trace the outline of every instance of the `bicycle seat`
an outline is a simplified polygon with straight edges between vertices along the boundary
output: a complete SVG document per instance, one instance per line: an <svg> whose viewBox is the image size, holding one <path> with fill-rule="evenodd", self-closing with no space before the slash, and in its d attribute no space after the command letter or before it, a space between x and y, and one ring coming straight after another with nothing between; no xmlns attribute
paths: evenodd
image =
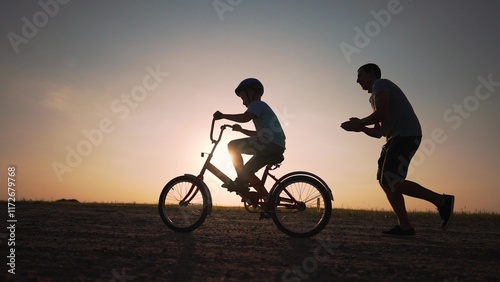
<svg viewBox="0 0 500 282"><path fill-rule="evenodd" d="M277 155L272 155L265 158L265 160L264 160L267 165L275 165L280 163L283 162L284 158L283 154L279 154Z"/></svg>

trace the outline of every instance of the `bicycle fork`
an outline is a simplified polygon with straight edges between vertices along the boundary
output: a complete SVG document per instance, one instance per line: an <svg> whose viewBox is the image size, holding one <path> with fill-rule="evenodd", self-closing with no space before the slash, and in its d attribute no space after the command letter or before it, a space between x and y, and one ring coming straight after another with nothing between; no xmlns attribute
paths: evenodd
<svg viewBox="0 0 500 282"><path fill-rule="evenodd" d="M231 179L216 167L210 162L212 158L214 149L209 155L200 173L196 178L185 197L181 200L179 204L182 205L188 205L193 198L197 195L198 191L197 185L202 181L203 181L204 176L204 172L205 173L207 169L209 171L222 181L224 182L222 183L227 183L231 181ZM203 157L204 153L202 153Z"/></svg>

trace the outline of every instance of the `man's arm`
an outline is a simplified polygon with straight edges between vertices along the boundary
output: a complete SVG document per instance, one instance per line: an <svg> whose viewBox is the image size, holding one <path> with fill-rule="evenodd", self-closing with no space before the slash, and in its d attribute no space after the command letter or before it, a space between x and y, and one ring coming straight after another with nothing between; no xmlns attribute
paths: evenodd
<svg viewBox="0 0 500 282"><path fill-rule="evenodd" d="M373 126L375 127L360 126L360 122L362 121L357 118L351 118L350 120L343 123L341 125L342 128L347 131L358 132L363 132L367 135L371 137L377 138L381 138L383 136L382 135L379 122Z"/></svg>
<svg viewBox="0 0 500 282"><path fill-rule="evenodd" d="M366 117L362 119L354 118L350 118L350 120L341 124L342 128L348 131L363 132L369 136L376 138L380 138L382 135L380 129L380 123L386 119L389 113L389 105L390 97L389 92L385 91L378 94L375 99L375 109L373 113ZM375 126L372 128L366 126L368 125L373 125Z"/></svg>
<svg viewBox="0 0 500 282"><path fill-rule="evenodd" d="M376 124L375 124L373 128L370 128L365 126L360 130L363 132L367 135L371 137L377 138L381 138L382 136L382 134L380 128L380 124L378 123Z"/></svg>
<svg viewBox="0 0 500 282"><path fill-rule="evenodd" d="M361 126L371 125L374 124L378 124L386 119L389 113L389 105L390 97L389 92L385 91L381 92L376 96L375 101L375 111L371 114L368 116L364 118L359 120Z"/></svg>

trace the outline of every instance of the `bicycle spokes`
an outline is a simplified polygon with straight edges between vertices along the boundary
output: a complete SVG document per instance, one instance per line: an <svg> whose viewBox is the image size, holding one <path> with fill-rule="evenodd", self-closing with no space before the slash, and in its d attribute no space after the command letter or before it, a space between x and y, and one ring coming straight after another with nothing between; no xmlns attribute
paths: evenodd
<svg viewBox="0 0 500 282"><path fill-rule="evenodd" d="M270 202L274 207L273 219L278 228L288 235L298 237L309 237L314 235L321 231L327 224L331 215L331 202L328 192L318 181L306 176L296 176L285 180L274 190Z"/></svg>
<svg viewBox="0 0 500 282"><path fill-rule="evenodd" d="M194 229L202 223L208 213L209 203L208 191L195 177L185 176L181 176L168 183L163 190L160 196L159 204L160 214L165 224L174 230L182 232L190 231Z"/></svg>
<svg viewBox="0 0 500 282"><path fill-rule="evenodd" d="M304 211L308 207L313 207L314 203L319 212L323 206L321 198L322 198L320 191L316 190L316 188L312 186L305 189L308 183L301 183L299 186L293 185L287 187L282 190L279 198L279 201L275 203L277 207L284 207L289 210ZM286 196L281 196L284 194Z"/></svg>
<svg viewBox="0 0 500 282"><path fill-rule="evenodd" d="M197 185L196 182L198 181L198 177L195 182L191 184L191 186L185 195L184 198L181 199L179 203L180 206L186 206L190 204L196 196L197 195L199 190L198 189L196 186ZM179 196L183 194L183 191L179 191Z"/></svg>

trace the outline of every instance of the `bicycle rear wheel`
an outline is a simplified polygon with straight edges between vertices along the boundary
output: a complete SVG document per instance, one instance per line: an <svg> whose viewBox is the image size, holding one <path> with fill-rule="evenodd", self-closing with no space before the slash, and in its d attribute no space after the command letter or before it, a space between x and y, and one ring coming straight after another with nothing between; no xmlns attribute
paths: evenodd
<svg viewBox="0 0 500 282"><path fill-rule="evenodd" d="M160 216L167 227L177 232L189 232L200 226L205 220L210 208L211 204L208 187L202 181L191 175L184 175L173 179L164 186L159 198L159 210Z"/></svg>
<svg viewBox="0 0 500 282"><path fill-rule="evenodd" d="M332 211L332 205L329 191L322 184L312 177L302 175L298 175L286 179L280 184L276 188L270 196L269 201L274 210L271 213L274 223L281 231L290 236L295 237L311 237L321 232L328 223L330 219Z"/></svg>

